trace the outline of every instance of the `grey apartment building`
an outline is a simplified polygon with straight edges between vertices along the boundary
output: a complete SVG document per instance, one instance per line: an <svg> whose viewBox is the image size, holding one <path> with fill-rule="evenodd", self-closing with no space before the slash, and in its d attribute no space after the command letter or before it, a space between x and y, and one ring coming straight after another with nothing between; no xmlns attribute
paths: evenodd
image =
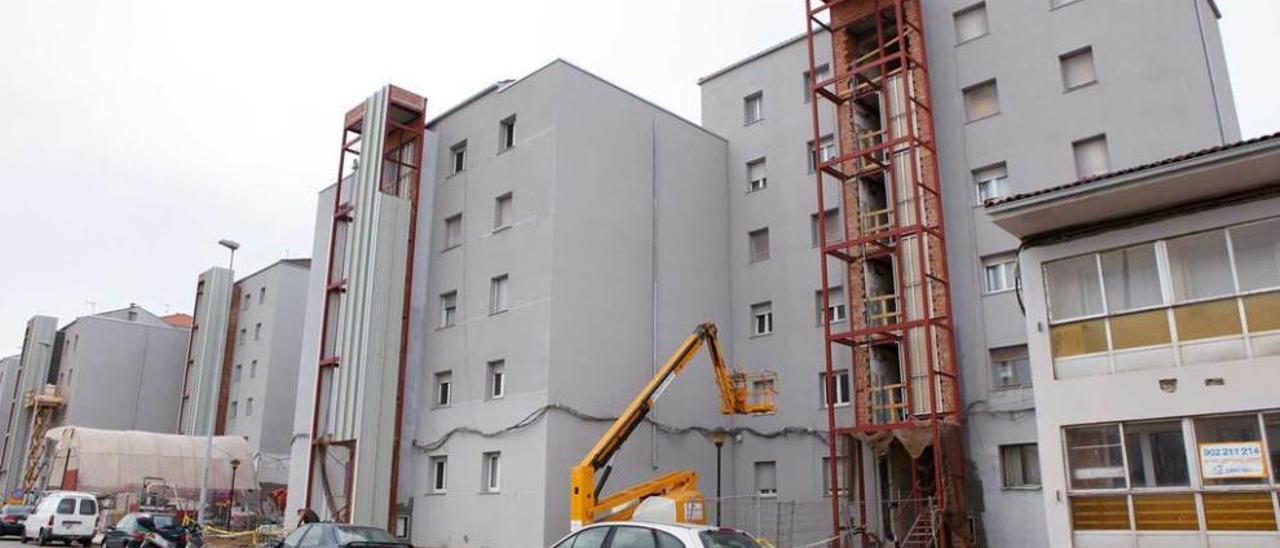
<svg viewBox="0 0 1280 548"><path fill-rule="evenodd" d="M294 409L306 303L310 259L282 259L234 281L232 270L217 266L198 275L189 347L179 386L180 400L175 401L172 409L178 410L177 432L191 435L203 435L212 426L215 435L237 435L247 440L254 456L259 480L265 490L287 484Z"/></svg>
<svg viewBox="0 0 1280 548"><path fill-rule="evenodd" d="M518 80L498 83L428 122L414 259L398 495L399 528L420 546L531 546L548 544L568 530L568 471L606 426L581 416L613 417L697 321L715 320L732 364L778 372L778 412L767 417L721 418L710 403L714 387L700 358L659 402L654 424L641 427L624 448L606 491L676 469L695 469L704 493L714 493L715 447L685 426L738 429L724 448L726 517L793 546L830 536L825 401L842 414L854 414L849 370L835 370L834 394L824 396L822 316L842 322L850 309L840 298L821 310L817 223L839 238L842 211L817 212L813 158L837 155L838 138L812 140L806 39L801 35L701 78L702 121L695 125L561 60ZM1016 291L1018 239L993 225L982 203L1239 139L1213 1L927 1L924 7L954 309L969 465L969 509L980 544L992 546L1049 546L1039 454L1036 403L1024 322ZM306 459L313 414L324 276L312 269L292 460ZM333 192L320 194L314 262L328 257ZM309 480L307 466L291 468L290 507L298 507ZM786 521L771 513L767 527L738 501L796 510ZM821 80L832 56L826 35L815 43ZM876 534L889 540L901 532L885 522ZM868 473L866 491L874 496L882 478ZM824 125L831 128L835 112L822 111Z"/></svg>

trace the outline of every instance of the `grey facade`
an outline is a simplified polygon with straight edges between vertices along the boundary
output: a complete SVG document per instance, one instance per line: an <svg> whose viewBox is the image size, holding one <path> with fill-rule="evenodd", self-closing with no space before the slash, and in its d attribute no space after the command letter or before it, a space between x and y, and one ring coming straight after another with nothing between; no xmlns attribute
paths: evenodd
<svg viewBox="0 0 1280 548"><path fill-rule="evenodd" d="M1105 134L1110 169L1119 169L1240 138L1213 5L1204 0L1152 3L1079 0L1051 9L1049 2L988 1L979 5L986 11L988 31L965 41L958 40L956 15L979 4L966 0L924 2L936 130L944 197L957 350L965 399L971 511L977 513L982 541L992 546L1032 546L1046 543L1044 516L1028 510L1040 503L1043 493L1037 486L1004 486L999 447L1037 441L1034 395L1029 387L997 387L993 381L993 351L1025 351L1026 339L1015 293L1011 288L987 291L983 266L1015 254L1019 242L992 224L977 198L975 172L1001 164L1007 172L1006 193L1031 191L1078 179L1072 142ZM809 215L816 213L816 197L804 154L812 133L804 89L808 60L803 36L703 79L703 125L728 138L731 217L730 249L745 254L748 232L769 226L770 259L756 265L734 260L734 317L743 319L735 333L735 358L747 364L775 363L779 371L804 371L799 382L782 380L780 423L814 421L821 394L817 380L823 361L813 293L818 287L817 253L809 248ZM779 496L800 499L821 497L813 467L826 448L791 448L798 454L778 459ZM997 114L968 122L963 90L994 79L998 93ZM1091 48L1095 82L1066 90L1059 56ZM751 304L770 300L774 313L774 335L752 339L745 326ZM770 185L763 191L747 192L747 163L765 158ZM763 120L744 126L743 99L760 91L764 101ZM741 453L739 476L754 462L773 459L769 449ZM824 37L816 47L820 66L831 53ZM796 402L809 402L809 409L793 410Z"/></svg>
<svg viewBox="0 0 1280 548"><path fill-rule="evenodd" d="M35 316L28 321L10 405L11 410L0 457L0 475L5 493L11 493L20 487L26 459L32 418L30 411L22 404L24 395L48 384L56 349L58 335L56 318L47 316Z"/></svg>
<svg viewBox="0 0 1280 548"><path fill-rule="evenodd" d="M1280 384L1280 158L1280 134L1249 142L1195 153L1130 172L1038 194L1018 196L987 207L997 224L1024 243L1020 263L1035 396L1048 543L1054 546L1277 546L1277 498L1280 488L1280 413L1274 387ZM1209 448L1225 441L1228 447L1258 447L1261 451L1240 457L1237 470L1219 469ZM1079 337L1090 326L1102 327L1103 338ZM1120 500L1120 506L1096 506L1099 500ZM1157 515L1145 501L1163 500Z"/></svg>
<svg viewBox="0 0 1280 548"><path fill-rule="evenodd" d="M0 424L4 424L7 432L10 415L14 410L12 405L15 400L14 388L18 380L21 354L0 358Z"/></svg>
<svg viewBox="0 0 1280 548"><path fill-rule="evenodd" d="M173 408L177 410L176 433L191 435L206 435L212 428L216 434L222 425L218 420L219 406L223 403L222 392L228 340L234 334L229 332L233 322L231 305L234 291L234 272L227 268L215 267L199 274L192 316L192 328L179 392L180 398Z"/></svg>
<svg viewBox="0 0 1280 548"><path fill-rule="evenodd" d="M173 419L168 410L177 409L182 379L182 363L187 349L188 329L169 324L142 308L133 306L125 309L78 318L61 329L62 342L55 380L66 401L55 415L55 425L118 430L136 430L167 433L172 431Z"/></svg>
<svg viewBox="0 0 1280 548"><path fill-rule="evenodd" d="M686 122L565 62L555 62L518 81L499 83L435 119L428 127L411 315L400 504L412 508L412 540L427 546L530 546L549 543L567 530L567 471L605 427L547 406L564 406L589 415L612 416L697 321L715 320L733 364L779 372L779 412L769 417L725 419L707 404L714 389L699 360L664 397L654 418L665 426L744 427L779 437L740 434L725 445L724 495L795 503L789 542L821 540L830 530L822 432L827 427L821 380L823 361L814 224L820 221L807 153L812 132L806 86L807 44L799 37L702 79L702 127ZM1038 442L1034 389L1025 383L996 387L992 352L1025 352L1027 337L1012 287L987 291L985 265L1016 252L1019 242L991 224L977 197L975 171L1003 165L1002 193L1025 192L1079 179L1073 144L1104 134L1106 168L1118 169L1239 138L1212 3L1202 0L1157 3L1079 0L1051 9L1047 2L987 1L987 32L957 44L955 15L974 3L948 0L926 4L933 100L945 199L954 312L966 407L971 500L983 544L994 546L1041 546L1049 540L1039 484L1005 485L1000 446ZM700 435L658 433L645 426L624 450L609 486L618 487L680 467L699 471L704 494L713 492L714 447ZM307 455L324 278L312 271L295 425L294 460ZM965 115L964 91L994 78L998 92L996 113L970 122ZM1088 50L1094 81L1064 90L1063 57ZM326 261L333 192L320 194L314 262ZM502 481L490 490L481 464L493 453L501 458ZM745 123L744 102L759 93L762 117ZM516 120L513 147L500 143L507 120ZM755 313L768 307L771 328L758 333ZM293 467L291 493L305 487L305 472ZM777 474L771 486L759 483L761 465ZM817 45L820 66L831 54L824 36ZM504 431L529 416L540 417L517 431ZM502 371L502 390L495 394L493 372ZM854 413L852 406L838 401L836 413Z"/></svg>
<svg viewBox="0 0 1280 548"><path fill-rule="evenodd" d="M236 316L237 333L231 353L231 372L227 398L224 434L245 437L255 456L259 483L287 484L299 359L302 346L303 321L306 307L306 291L310 260L285 259L236 281L238 301L232 303L237 309Z"/></svg>

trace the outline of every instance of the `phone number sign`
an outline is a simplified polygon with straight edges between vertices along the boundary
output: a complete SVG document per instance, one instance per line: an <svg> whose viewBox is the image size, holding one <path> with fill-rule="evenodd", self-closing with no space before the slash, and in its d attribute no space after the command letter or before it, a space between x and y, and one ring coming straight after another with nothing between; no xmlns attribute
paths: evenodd
<svg viewBox="0 0 1280 548"><path fill-rule="evenodd" d="M1199 454L1202 477L1208 479L1266 478L1265 459L1261 442L1231 442L1229 443L1205 443L1199 445Z"/></svg>

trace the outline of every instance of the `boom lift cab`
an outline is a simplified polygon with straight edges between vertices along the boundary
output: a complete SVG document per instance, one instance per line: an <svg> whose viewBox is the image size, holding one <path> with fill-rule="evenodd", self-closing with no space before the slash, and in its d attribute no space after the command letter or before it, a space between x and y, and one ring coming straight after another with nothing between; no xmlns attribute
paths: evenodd
<svg viewBox="0 0 1280 548"><path fill-rule="evenodd" d="M600 498L600 493L611 471L613 458L622 445L643 421L656 401L703 345L707 345L720 398L721 413L728 415L755 415L772 413L777 409L774 401L776 373L769 371L750 373L729 370L725 365L714 323L707 322L699 325L669 358L571 473L571 494L570 507L571 529L576 530L585 525L603 521L638 520L658 522L705 524L707 520L703 496L697 487L697 474L691 470L671 472Z"/></svg>

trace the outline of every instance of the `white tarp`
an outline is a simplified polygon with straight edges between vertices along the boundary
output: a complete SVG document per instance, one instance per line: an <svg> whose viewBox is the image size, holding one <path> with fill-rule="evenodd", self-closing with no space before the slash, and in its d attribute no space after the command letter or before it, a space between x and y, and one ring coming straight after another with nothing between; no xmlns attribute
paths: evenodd
<svg viewBox="0 0 1280 548"><path fill-rule="evenodd" d="M76 490L105 494L140 491L145 481L162 480L184 495L200 490L206 446L206 437L165 434L136 431L118 431L67 426L50 429L46 435L47 440L56 441L56 449L52 456L48 486L60 486L65 471L76 471ZM235 473L236 490L257 489L258 485L251 450L246 440L237 436L216 436L210 463L209 488L216 490L231 489L232 460L240 461Z"/></svg>

